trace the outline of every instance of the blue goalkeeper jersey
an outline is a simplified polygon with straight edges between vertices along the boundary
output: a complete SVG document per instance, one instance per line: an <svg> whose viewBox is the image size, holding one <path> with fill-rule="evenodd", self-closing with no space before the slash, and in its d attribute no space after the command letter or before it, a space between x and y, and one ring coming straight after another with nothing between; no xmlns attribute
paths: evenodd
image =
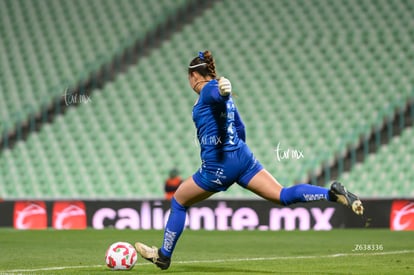
<svg viewBox="0 0 414 275"><path fill-rule="evenodd" d="M200 92L199 98L193 108L192 116L197 130L197 136L201 149L201 160L216 160L220 161L223 155L223 152L236 150L240 148L244 145L245 135L244 125L239 115L236 107L231 96L221 96L219 92L218 81L214 79L207 83Z"/></svg>

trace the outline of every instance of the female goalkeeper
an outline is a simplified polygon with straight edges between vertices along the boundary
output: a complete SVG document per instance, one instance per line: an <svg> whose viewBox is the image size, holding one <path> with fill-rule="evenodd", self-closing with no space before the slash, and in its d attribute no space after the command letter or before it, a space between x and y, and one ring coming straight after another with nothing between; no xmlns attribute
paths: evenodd
<svg viewBox="0 0 414 275"><path fill-rule="evenodd" d="M188 78L190 86L198 96L192 114L200 144L202 164L198 171L181 184L171 201L171 212L165 228L163 243L160 249L137 242L135 246L139 254L162 269L167 269L170 265L171 257L177 242L184 228L187 209L192 205L206 199L215 193L226 190L235 182L267 200L284 205L288 205L298 202L305 202L317 200L327 200L337 202L349 207L357 214L362 215L363 207L358 197L348 191L338 182L332 183L329 190L321 187L305 184L301 184L283 188L278 182L261 164L254 156L246 144L244 125L240 117L231 95L232 90L230 81L223 77L217 79L214 59L210 51L200 52L191 62L188 68Z"/></svg>

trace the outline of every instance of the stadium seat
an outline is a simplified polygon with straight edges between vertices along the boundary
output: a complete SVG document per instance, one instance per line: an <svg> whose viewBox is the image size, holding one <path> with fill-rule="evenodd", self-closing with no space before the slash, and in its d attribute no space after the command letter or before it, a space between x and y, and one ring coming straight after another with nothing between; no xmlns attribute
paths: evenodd
<svg viewBox="0 0 414 275"><path fill-rule="evenodd" d="M358 165L351 171L343 174L340 178L348 183L350 189L365 197L387 197L391 196L410 197L414 195L414 191L411 184L414 180L414 175L412 169L414 150L412 139L414 133L414 129L411 127L404 130L401 136L393 139L388 145L381 147L377 153L370 155L363 163Z"/></svg>
<svg viewBox="0 0 414 275"><path fill-rule="evenodd" d="M351 147L359 144L361 136L366 136L399 106L404 106L408 98L413 98L414 68L410 62L413 56L414 34L410 28L413 4L407 1L395 1L391 10L387 1L241 1L232 0L217 2L190 24L186 25L135 65L99 90L94 88L91 95L92 102L71 109L16 148L4 152L0 160L11 172L0 176L0 181L7 183L0 190L2 197L24 196L31 197L163 197L162 185L169 169L176 165L184 177L191 176L201 164L190 111L197 97L188 86L185 68L198 50L211 49L216 59L219 75L229 77L238 96L235 100L247 128L247 141L262 164L284 185L307 181ZM5 39L0 41L0 48L11 53L0 67L0 82L12 93L0 93L0 111L4 118L2 125L12 125L31 112L25 105L36 105L35 111L52 97L62 93L61 83L76 83L127 46L131 38L141 38L188 1L140 1L134 2L90 1L82 6L78 0L61 4L55 1L43 2L7 1L0 3L0 13L9 12L14 18L2 17L0 33ZM412 169L405 164L393 165L398 157L394 150L413 150L407 138L413 130L406 130L401 138L390 144L389 154L377 154L340 177L350 188L364 196L404 196L412 179ZM279 143L283 149L302 150L305 158L278 160L275 150ZM241 188L232 188L220 197L242 197L251 196ZM387 184L397 180L402 183L397 187ZM136 10L148 10L141 16L136 16ZM378 180L387 183L378 187ZM13 32L20 33L18 38L13 37ZM391 160L382 155L392 155Z"/></svg>
<svg viewBox="0 0 414 275"><path fill-rule="evenodd" d="M127 1L120 3L106 0L102 1L94 0L86 2L79 0L67 2L49 0L28 2L23 0L11 1L7 0L0 3L0 34L2 38L0 42L0 50L5 53L0 66L0 92L7 100L0 100L0 110L4 110L1 117L0 133L7 129L2 125L7 122L11 128L23 120L35 110L40 111L43 105L50 103L54 98L63 96L65 89L86 78L89 74L125 48L131 45L137 39L143 38L147 32L152 30L169 15L175 12L187 2L185 0L175 1L162 0L151 3L144 1ZM141 11L138 17L136 11Z"/></svg>

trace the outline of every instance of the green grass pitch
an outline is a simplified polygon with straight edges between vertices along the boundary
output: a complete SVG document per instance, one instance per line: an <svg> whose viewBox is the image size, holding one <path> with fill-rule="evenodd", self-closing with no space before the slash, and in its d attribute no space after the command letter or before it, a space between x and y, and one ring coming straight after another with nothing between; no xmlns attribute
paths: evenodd
<svg viewBox="0 0 414 275"><path fill-rule="evenodd" d="M388 230L360 229L356 230L308 231L195 231L185 230L177 246L170 269L164 272L139 257L136 267L129 271L111 271L104 265L104 254L110 244L117 241L126 241L132 243L139 240L151 245L160 245L162 238L162 231L104 230L60 231L53 230L35 231L18 231L10 229L0 229L0 274L171 274L318 274L414 274L414 232L392 232Z"/></svg>

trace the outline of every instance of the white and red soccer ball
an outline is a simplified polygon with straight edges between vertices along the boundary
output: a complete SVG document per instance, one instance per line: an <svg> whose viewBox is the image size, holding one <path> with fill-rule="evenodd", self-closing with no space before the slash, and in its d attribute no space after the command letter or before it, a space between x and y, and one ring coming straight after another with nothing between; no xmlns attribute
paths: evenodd
<svg viewBox="0 0 414 275"><path fill-rule="evenodd" d="M129 270L133 268L136 263L137 259L137 253L134 247L130 244L126 242L116 242L111 245L106 252L105 259L106 264L110 269L115 270Z"/></svg>

